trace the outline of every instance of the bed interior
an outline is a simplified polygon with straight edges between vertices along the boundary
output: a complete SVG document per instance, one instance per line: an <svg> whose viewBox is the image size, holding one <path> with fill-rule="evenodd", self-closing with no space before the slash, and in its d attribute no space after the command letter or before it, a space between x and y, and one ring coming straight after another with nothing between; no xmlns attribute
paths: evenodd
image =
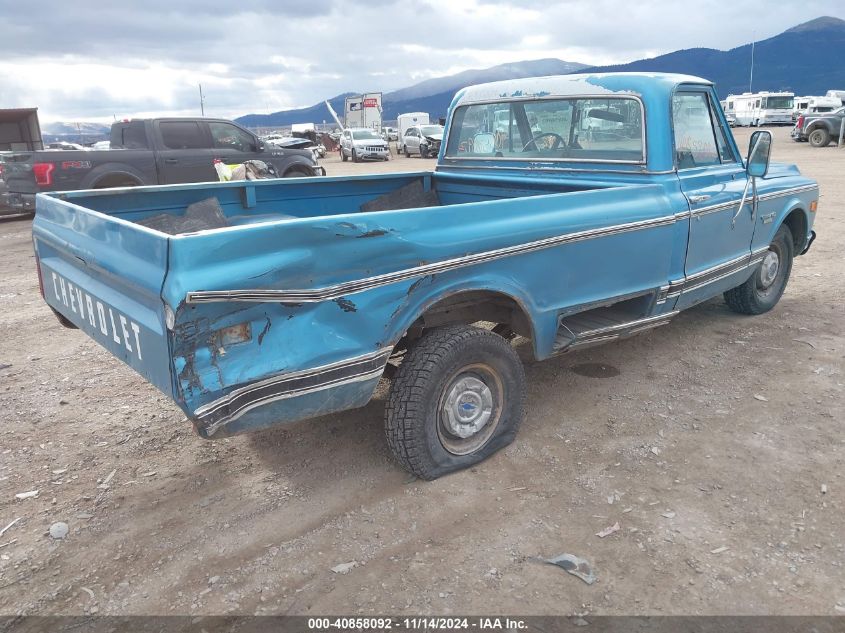
<svg viewBox="0 0 845 633"><path fill-rule="evenodd" d="M296 183L273 183L265 180L210 187L159 188L136 193L130 190L110 194L106 190L84 195L68 194L70 201L90 209L118 217L172 235L227 227L356 213L367 213L458 205L475 202L547 195L589 190L604 187L596 183L538 179L534 182L504 182L485 177L477 178L436 173L432 174L401 174L384 178L316 181L309 179Z"/></svg>

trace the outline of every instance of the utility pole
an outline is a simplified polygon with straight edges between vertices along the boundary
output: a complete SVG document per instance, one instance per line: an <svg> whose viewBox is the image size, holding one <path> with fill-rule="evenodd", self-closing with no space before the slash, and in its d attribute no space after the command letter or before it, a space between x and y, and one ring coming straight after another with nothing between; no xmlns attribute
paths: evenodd
<svg viewBox="0 0 845 633"><path fill-rule="evenodd" d="M755 42L752 40L751 55L751 66L750 71L749 88L749 92L753 92L752 88L753 78L754 55Z"/></svg>
<svg viewBox="0 0 845 633"><path fill-rule="evenodd" d="M204 116L204 98L201 84L199 84L200 105L201 107L201 116L205 117Z"/></svg>

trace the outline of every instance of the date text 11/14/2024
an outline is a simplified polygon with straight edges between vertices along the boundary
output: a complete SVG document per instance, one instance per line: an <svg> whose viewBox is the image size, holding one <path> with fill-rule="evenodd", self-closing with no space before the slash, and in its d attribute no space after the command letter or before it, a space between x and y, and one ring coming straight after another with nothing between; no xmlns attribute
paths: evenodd
<svg viewBox="0 0 845 633"><path fill-rule="evenodd" d="M359 617L341 618L308 618L308 629L314 631L343 630L371 630L375 631L396 630L439 630L443 631L460 630L519 630L528 628L524 620L498 617L476 617L472 618L458 617L417 617L397 618Z"/></svg>

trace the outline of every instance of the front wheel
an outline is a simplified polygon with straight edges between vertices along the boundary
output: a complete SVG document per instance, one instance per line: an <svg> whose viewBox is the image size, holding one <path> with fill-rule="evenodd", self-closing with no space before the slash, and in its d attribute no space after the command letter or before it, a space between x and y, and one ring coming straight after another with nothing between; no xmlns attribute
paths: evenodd
<svg viewBox="0 0 845 633"><path fill-rule="evenodd" d="M405 145L404 148L404 153L406 158L410 158L410 152L407 145Z"/></svg>
<svg viewBox="0 0 845 633"><path fill-rule="evenodd" d="M724 298L729 308L735 312L743 314L757 315L769 311L777 304L785 289L790 275L794 253L793 235L788 226L782 225L778 230L762 262L752 276L743 284L724 293Z"/></svg>
<svg viewBox="0 0 845 633"><path fill-rule="evenodd" d="M828 146L831 140L830 135L826 129L822 128L819 128L812 131L809 135L808 140L811 146L821 148Z"/></svg>
<svg viewBox="0 0 845 633"><path fill-rule="evenodd" d="M348 160L348 158L345 152L341 149L340 154L341 154L341 158L343 162L347 162Z"/></svg>
<svg viewBox="0 0 845 633"><path fill-rule="evenodd" d="M389 446L395 458L407 470L420 478L431 480L451 472L466 468L485 459L512 441L524 416L525 376L521 361L508 341L491 331L474 327L459 325L438 328L424 334L405 356L392 383L385 412L385 429Z"/></svg>
<svg viewBox="0 0 845 633"><path fill-rule="evenodd" d="M352 148L351 157L352 162L356 163L359 162L359 159L354 148L353 150Z"/></svg>

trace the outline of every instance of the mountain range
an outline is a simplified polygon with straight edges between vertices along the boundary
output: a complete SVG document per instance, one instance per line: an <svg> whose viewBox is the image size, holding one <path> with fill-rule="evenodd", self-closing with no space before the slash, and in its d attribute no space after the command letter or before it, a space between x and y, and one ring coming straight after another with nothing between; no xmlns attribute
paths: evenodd
<svg viewBox="0 0 845 633"><path fill-rule="evenodd" d="M449 76L426 80L412 86L383 94L383 120L393 120L402 112L429 112L433 118L444 117L455 91L467 85L514 78L583 72L675 72L703 77L713 81L721 97L748 91L751 67L752 43L725 51L706 48L684 49L656 57L618 65L598 67L555 59L543 59L504 64L481 70L470 70ZM845 34L845 20L832 17L821 17L791 28L780 34L753 44L754 52L753 90L789 90L802 95L823 95L829 89L845 89ZM307 108L288 110L264 115L251 113L235 120L246 127L279 127L297 123L332 120L323 102ZM335 110L342 114L345 97L354 93L337 95L329 101Z"/></svg>
<svg viewBox="0 0 845 633"><path fill-rule="evenodd" d="M720 97L748 91L751 72L752 43L725 51L706 48L683 49L656 57L617 65L599 67L551 58L510 63L426 80L383 95L383 120L394 120L402 112L429 112L433 119L444 116L455 92L464 86L498 80L579 72L612 72L616 71L675 72L700 76L714 81ZM845 20L832 17L821 17L793 27L780 34L753 44L754 64L752 90L791 90L797 95L823 95L829 89L845 89ZM247 127L283 127L295 123L332 121L323 101L312 106L267 114L248 114L234 120ZM76 123L50 123L42 126L45 139L61 138L79 141L80 133ZM82 123L82 135L87 139L108 137L108 126ZM342 113L345 98L353 93L336 95L329 100L335 110Z"/></svg>

